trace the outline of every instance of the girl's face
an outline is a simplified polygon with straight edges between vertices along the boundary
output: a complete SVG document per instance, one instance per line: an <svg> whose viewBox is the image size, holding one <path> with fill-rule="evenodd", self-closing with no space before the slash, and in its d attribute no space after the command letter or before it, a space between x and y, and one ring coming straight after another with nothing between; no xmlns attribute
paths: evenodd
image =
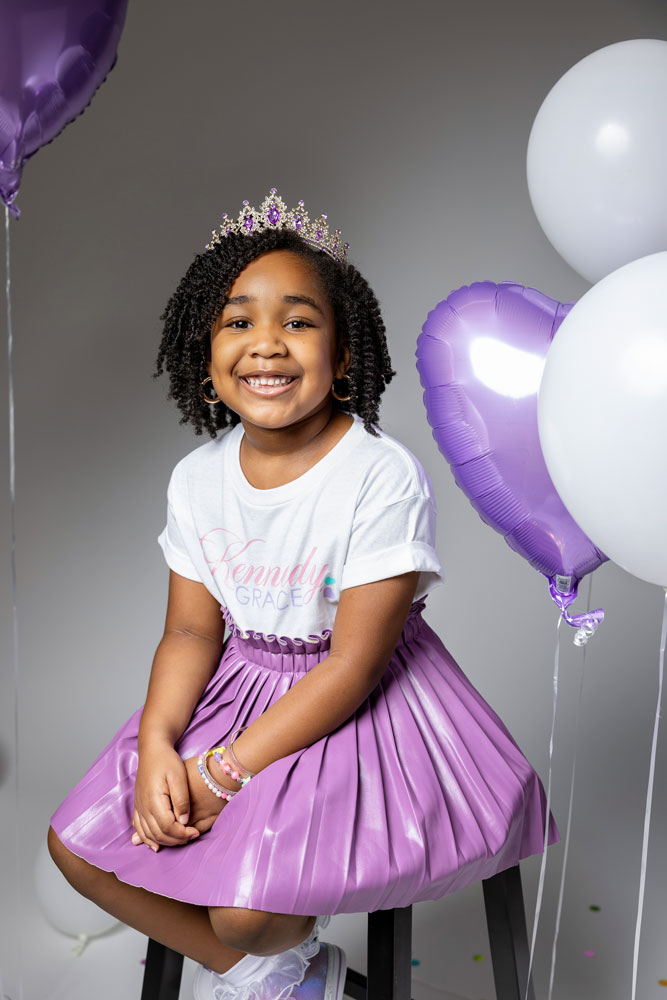
<svg viewBox="0 0 667 1000"><path fill-rule="evenodd" d="M231 286L223 309L211 329L211 358L207 368L218 396L246 422L265 428L280 429L305 420L332 405L330 391L333 379L342 375L349 363L349 350L337 348L333 310L314 271L302 257L288 250L275 250L262 255L246 266Z"/></svg>

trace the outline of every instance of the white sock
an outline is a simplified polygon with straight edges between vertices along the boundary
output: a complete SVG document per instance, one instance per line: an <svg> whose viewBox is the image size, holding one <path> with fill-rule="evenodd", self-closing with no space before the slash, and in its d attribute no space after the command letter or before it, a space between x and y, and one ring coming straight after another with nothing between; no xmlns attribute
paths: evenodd
<svg viewBox="0 0 667 1000"><path fill-rule="evenodd" d="M314 939L320 930L320 917L311 931L301 943L275 955L259 956L248 953L223 974L211 973L212 978L217 979L219 984L239 989L265 979L272 989L280 991L273 996L283 996L290 986L298 985L302 981L311 958L319 949L319 943L315 943Z"/></svg>
<svg viewBox="0 0 667 1000"><path fill-rule="evenodd" d="M275 956L259 956L248 953L223 974L218 974L222 983L239 988L262 978L272 967Z"/></svg>

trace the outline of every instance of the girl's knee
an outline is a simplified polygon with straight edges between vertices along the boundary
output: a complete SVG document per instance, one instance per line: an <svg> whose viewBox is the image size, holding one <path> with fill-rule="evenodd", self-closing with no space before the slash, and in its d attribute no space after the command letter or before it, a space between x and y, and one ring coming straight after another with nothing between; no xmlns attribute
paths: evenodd
<svg viewBox="0 0 667 1000"><path fill-rule="evenodd" d="M50 825L47 836L47 844L49 852L54 862L70 884L82 894L92 898L95 886L104 876L109 877L111 873L103 871L72 852L61 841L54 830Z"/></svg>
<svg viewBox="0 0 667 1000"><path fill-rule="evenodd" d="M255 947L261 948L272 925L275 915L265 911L234 907L214 906L209 906L208 911L212 929L220 941L230 947L253 953Z"/></svg>
<svg viewBox="0 0 667 1000"><path fill-rule="evenodd" d="M72 853L63 845L52 826L49 825L47 837L47 846L51 857L56 865L62 870L62 865L67 863L67 856Z"/></svg>

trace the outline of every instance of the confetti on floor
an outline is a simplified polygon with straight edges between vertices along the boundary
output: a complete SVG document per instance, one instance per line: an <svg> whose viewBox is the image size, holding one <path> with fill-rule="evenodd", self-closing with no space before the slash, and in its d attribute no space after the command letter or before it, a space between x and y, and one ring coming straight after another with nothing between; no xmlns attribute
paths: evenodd
<svg viewBox="0 0 667 1000"><path fill-rule="evenodd" d="M662 979L658 980L658 985L663 986L667 986L667 979Z"/></svg>
<svg viewBox="0 0 667 1000"><path fill-rule="evenodd" d="M584 954L585 957L590 958L595 957L595 952L591 950L584 950L583 954Z"/></svg>
<svg viewBox="0 0 667 1000"><path fill-rule="evenodd" d="M411 962L412 966L416 966L420 965L420 960L415 958L413 958Z"/></svg>
<svg viewBox="0 0 667 1000"><path fill-rule="evenodd" d="M484 960L484 956L481 954L472 955L473 961L477 962L481 962Z"/></svg>
<svg viewBox="0 0 667 1000"><path fill-rule="evenodd" d="M597 905L594 904L589 906L589 910L595 912L599 912L601 908L599 907L601 906Z"/></svg>
<svg viewBox="0 0 667 1000"><path fill-rule="evenodd" d="M146 964L146 960L147 959L143 958L140 960L140 964L144 965Z"/></svg>

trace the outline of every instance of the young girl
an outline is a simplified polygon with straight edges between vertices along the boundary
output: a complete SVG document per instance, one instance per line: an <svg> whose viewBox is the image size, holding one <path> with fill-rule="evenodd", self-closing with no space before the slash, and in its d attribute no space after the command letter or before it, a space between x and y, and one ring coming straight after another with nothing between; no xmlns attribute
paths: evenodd
<svg viewBox="0 0 667 1000"><path fill-rule="evenodd" d="M435 507L428 475L407 448L378 429L378 400L393 375L378 301L359 272L345 260L347 247L322 217L311 222L301 202L290 212L273 188L258 211L245 203L237 221L228 218L193 262L166 307L156 376L166 367L181 417L212 437L176 463L168 486L167 524L158 539L171 572L165 628L154 658L145 705L127 721L52 816L49 843L52 856L72 885L122 921L196 961L196 1000L341 1000L346 970L346 955L334 945L320 946L319 931L335 913L366 912L433 900L512 865L543 848L545 803L541 783L498 717L482 699L421 615L427 595L443 581L435 543ZM551 820L550 842L559 837Z"/></svg>

